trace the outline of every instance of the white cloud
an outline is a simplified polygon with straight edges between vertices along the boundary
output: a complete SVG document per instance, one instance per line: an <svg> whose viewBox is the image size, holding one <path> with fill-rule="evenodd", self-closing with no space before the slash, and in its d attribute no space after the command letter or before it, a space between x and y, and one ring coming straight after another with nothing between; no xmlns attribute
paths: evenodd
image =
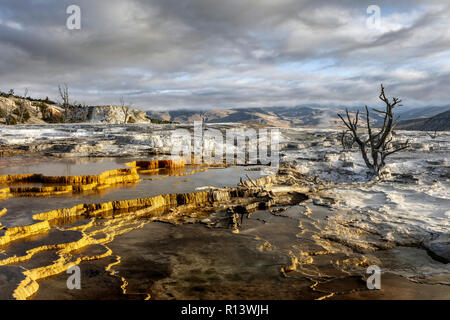
<svg viewBox="0 0 450 320"><path fill-rule="evenodd" d="M203 107L293 105L308 102L343 104L359 104L376 100L379 82L389 84L389 90L409 104L448 103L450 94L446 88L450 81L449 63L450 59L449 8L438 1L398 0L394 6L380 0L382 21L380 30L368 30L366 24L366 8L370 1L282 0L217 1L213 0L166 0L162 1L112 0L106 2L79 1L82 12L82 29L74 32L65 29L65 7L70 1L23 1L3 0L0 15L0 73L0 87L3 91L14 87L19 91L28 86L33 94L56 98L57 83L68 83L76 100L94 104L118 102L120 96L124 95L136 106L151 108Z"/></svg>

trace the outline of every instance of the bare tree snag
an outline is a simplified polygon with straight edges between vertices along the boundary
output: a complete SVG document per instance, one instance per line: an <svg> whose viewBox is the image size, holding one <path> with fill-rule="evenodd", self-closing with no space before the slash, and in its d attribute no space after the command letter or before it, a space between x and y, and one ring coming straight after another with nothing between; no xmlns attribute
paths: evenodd
<svg viewBox="0 0 450 320"><path fill-rule="evenodd" d="M385 165L385 161L388 156L394 153L405 149L409 147L409 140L394 147L392 143L394 133L394 129L399 119L394 119L394 115L393 111L395 107L401 107L401 100L395 97L390 100L386 97L383 85L381 85L381 92L378 98L385 103L386 107L384 111L375 109L373 110L384 115L383 124L380 130L372 128L369 110L365 105L366 120L367 124L366 133L360 135L358 131L359 111L357 111L355 117L352 119L347 108L345 118L339 114L338 115L348 129L347 132L351 133L354 140L357 144L359 148L364 161L369 170L372 175L378 176Z"/></svg>
<svg viewBox="0 0 450 320"><path fill-rule="evenodd" d="M353 146L355 142L353 136L349 130L343 130L340 135L340 140L344 150L347 149L351 149Z"/></svg>
<svg viewBox="0 0 450 320"><path fill-rule="evenodd" d="M27 98L28 94L28 88L25 88L23 99L24 100L20 101L18 110L18 114L19 120L18 118L18 123L22 123L24 122L24 118L25 112L27 109L25 99Z"/></svg>
<svg viewBox="0 0 450 320"><path fill-rule="evenodd" d="M124 115L124 121L125 125L127 123L130 111L129 106L127 106L122 96L120 99L120 106L122 111Z"/></svg>
<svg viewBox="0 0 450 320"><path fill-rule="evenodd" d="M64 85L58 85L58 89L61 100L61 106L64 110L64 122L70 122L72 116L73 110L72 110L69 98L69 89L67 84L62 84Z"/></svg>
<svg viewBox="0 0 450 320"><path fill-rule="evenodd" d="M69 100L69 90L67 84L63 84L58 86L59 94L62 101L62 107L65 108L69 106L70 105Z"/></svg>

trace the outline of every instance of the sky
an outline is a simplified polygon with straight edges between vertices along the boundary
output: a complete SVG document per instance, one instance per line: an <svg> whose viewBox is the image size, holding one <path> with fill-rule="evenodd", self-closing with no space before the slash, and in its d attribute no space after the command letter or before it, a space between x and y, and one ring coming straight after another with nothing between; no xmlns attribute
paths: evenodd
<svg viewBox="0 0 450 320"><path fill-rule="evenodd" d="M119 104L121 96L126 103L143 110L162 111L172 109L205 109L241 107L290 106L314 103L331 106L377 104L380 83L384 84L388 95L400 97L406 106L450 105L450 1L383 0L344 0L336 1L314 0L91 0L1 0L0 5L0 90L7 91L12 88L21 95L27 87L30 96L58 100L58 84L67 83L72 101L93 105ZM65 11L72 4L80 7L80 29L69 30L67 20L72 16ZM369 4L380 8L380 15L368 10Z"/></svg>

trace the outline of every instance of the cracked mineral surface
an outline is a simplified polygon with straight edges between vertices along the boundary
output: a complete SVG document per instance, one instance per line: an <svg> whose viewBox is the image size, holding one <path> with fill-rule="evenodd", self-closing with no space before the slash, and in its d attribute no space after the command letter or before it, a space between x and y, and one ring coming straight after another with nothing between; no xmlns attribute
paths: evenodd
<svg viewBox="0 0 450 320"><path fill-rule="evenodd" d="M78 125L69 125L0 127L0 192L0 298L5 299L401 299L450 299L450 201L449 132L442 132L434 139L421 132L398 132L401 138L409 137L412 149L393 155L379 180L368 180L363 162L357 150L342 150L337 130L280 129L280 167L276 172L261 165L190 165L179 159L170 159L171 131L177 128L193 129L186 125ZM76 264L81 270L81 290L68 290L66 270ZM369 290L366 283L368 267L374 265L381 269L381 290ZM204 127L224 130L234 126L222 124Z"/></svg>

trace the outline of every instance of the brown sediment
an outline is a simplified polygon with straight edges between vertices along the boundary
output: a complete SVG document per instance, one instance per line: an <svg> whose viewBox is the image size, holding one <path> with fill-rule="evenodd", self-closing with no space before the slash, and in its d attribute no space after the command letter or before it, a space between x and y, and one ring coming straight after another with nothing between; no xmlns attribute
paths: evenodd
<svg viewBox="0 0 450 320"><path fill-rule="evenodd" d="M271 251L272 249L272 245L267 241L266 241L260 246L259 246L258 250L262 252L265 251Z"/></svg>

